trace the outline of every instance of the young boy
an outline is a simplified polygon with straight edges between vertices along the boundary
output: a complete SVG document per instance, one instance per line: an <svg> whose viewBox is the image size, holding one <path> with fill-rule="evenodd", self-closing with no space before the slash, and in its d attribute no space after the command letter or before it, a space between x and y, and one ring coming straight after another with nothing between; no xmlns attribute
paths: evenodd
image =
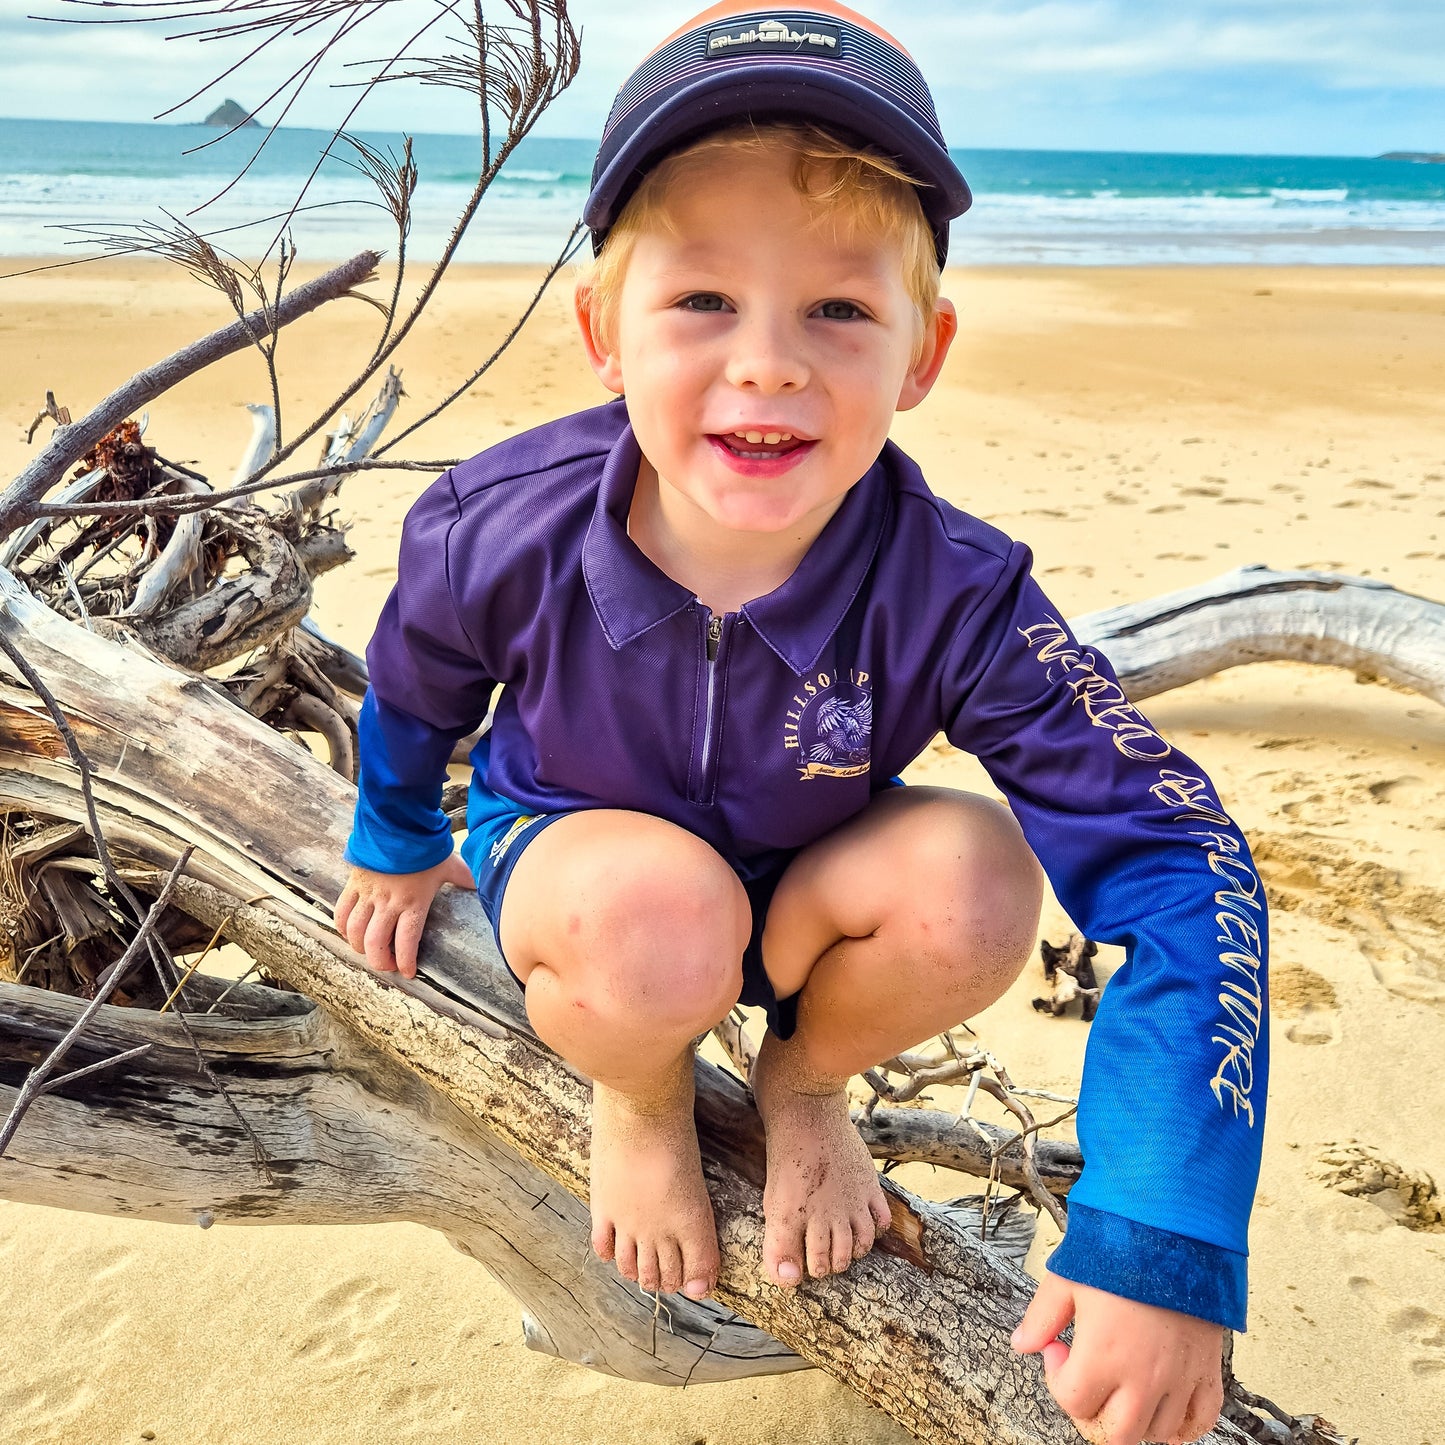
<svg viewBox="0 0 1445 1445"><path fill-rule="evenodd" d="M617 401L504 442L442 476L408 514L395 587L370 647L359 801L336 925L373 968L413 972L424 917L441 882L477 888L539 1036L594 1080L591 1197L594 1248L646 1288L706 1295L719 1259L692 1116L693 1041L740 999L768 1011L753 1090L767 1130L765 1270L781 1286L843 1270L870 1249L889 1218L873 1164L847 1114L848 1077L985 1009L1016 979L1034 943L1042 888L1035 850L1079 928L1129 949L1093 1022L1078 1129L1087 1167L1071 1198L1069 1230L1014 1342L1043 1355L1054 1396L1084 1430L1115 1445L1194 1439L1213 1423L1220 1401L1220 1326L1243 1327L1245 1232L1263 1121L1264 917L1247 847L1205 777L1128 703L1104 660L1079 646L1030 577L1028 550L933 496L916 466L886 438L893 413L922 403L941 370L958 322L938 288L950 221L970 204L915 64L888 35L840 4L773 10L717 5L663 43L622 88L607 125L586 215L601 250L576 304L588 360ZM1012 806L894 778L940 731L981 758ZM467 839L456 858L438 798L452 745L481 722L499 686L492 726L473 751Z"/></svg>

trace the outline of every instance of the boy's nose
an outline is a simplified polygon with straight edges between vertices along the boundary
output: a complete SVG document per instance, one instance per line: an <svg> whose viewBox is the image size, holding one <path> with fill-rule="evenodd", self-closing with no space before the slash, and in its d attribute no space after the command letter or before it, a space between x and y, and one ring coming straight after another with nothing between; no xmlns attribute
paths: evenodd
<svg viewBox="0 0 1445 1445"><path fill-rule="evenodd" d="M799 389L808 383L809 367L802 350L782 325L759 318L737 328L727 366L727 379L735 387L771 394Z"/></svg>

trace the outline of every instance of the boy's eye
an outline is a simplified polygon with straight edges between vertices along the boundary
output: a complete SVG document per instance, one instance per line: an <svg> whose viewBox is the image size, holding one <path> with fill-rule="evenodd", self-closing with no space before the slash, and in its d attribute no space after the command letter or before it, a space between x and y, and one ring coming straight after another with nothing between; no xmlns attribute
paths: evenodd
<svg viewBox="0 0 1445 1445"><path fill-rule="evenodd" d="M726 304L721 296L715 293L697 293L684 298L681 304L683 308L692 311L709 313L723 311Z"/></svg>
<svg viewBox="0 0 1445 1445"><path fill-rule="evenodd" d="M821 304L817 309L822 318L833 321L848 321L864 318L864 312L853 302L842 300L830 300Z"/></svg>

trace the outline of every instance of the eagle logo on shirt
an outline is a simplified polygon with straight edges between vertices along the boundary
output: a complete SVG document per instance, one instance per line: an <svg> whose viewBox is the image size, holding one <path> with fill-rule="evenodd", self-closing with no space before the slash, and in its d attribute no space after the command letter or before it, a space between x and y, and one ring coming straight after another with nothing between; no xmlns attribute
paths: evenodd
<svg viewBox="0 0 1445 1445"><path fill-rule="evenodd" d="M823 777L853 777L866 774L871 768L871 740L873 705L869 673L856 669L838 673L820 672L803 679L791 702L784 725L784 747L799 753L799 778L805 781Z"/></svg>

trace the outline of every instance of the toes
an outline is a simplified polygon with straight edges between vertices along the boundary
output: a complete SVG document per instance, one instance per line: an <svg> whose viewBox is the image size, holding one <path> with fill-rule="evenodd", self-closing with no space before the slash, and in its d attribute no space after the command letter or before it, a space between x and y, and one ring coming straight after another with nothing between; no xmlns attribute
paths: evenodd
<svg viewBox="0 0 1445 1445"><path fill-rule="evenodd" d="M659 1245L657 1253L660 1287L662 1292L672 1294L680 1291L684 1281L682 1251L676 1240L665 1240Z"/></svg>
<svg viewBox="0 0 1445 1445"><path fill-rule="evenodd" d="M869 1209L876 1227L875 1238L887 1232L891 1225L891 1212L887 1195L880 1186L875 1191L869 1203Z"/></svg>
<svg viewBox="0 0 1445 1445"><path fill-rule="evenodd" d="M702 1299L711 1293L716 1283L720 1262L715 1226L709 1230L707 1236L698 1241L684 1242L681 1257L682 1292L694 1299Z"/></svg>
<svg viewBox="0 0 1445 1445"><path fill-rule="evenodd" d="M853 1246L852 1257L855 1261L864 1257L871 1251L877 1235L876 1221L870 1211L864 1210L854 1216L852 1223L852 1240Z"/></svg>
<svg viewBox="0 0 1445 1445"><path fill-rule="evenodd" d="M603 1261L611 1260L614 1256L615 1248L615 1229L611 1222L605 1221L594 1221L591 1238L593 1251Z"/></svg>
<svg viewBox="0 0 1445 1445"><path fill-rule="evenodd" d="M816 1279L824 1277L832 1272L832 1229L826 1218L815 1218L808 1221L805 1236L806 1260L809 1274Z"/></svg>
<svg viewBox="0 0 1445 1445"><path fill-rule="evenodd" d="M621 1276L634 1282L638 1280L638 1253L636 1240L627 1235L618 1235L615 1244L615 1259L617 1270Z"/></svg>
<svg viewBox="0 0 1445 1445"><path fill-rule="evenodd" d="M649 1244L639 1244L637 1255L637 1282L642 1289L650 1293L658 1293L661 1282L659 1262L656 1248Z"/></svg>
<svg viewBox="0 0 1445 1445"><path fill-rule="evenodd" d="M764 1266L770 1281L782 1287L789 1288L798 1284L802 1277L801 1261L803 1253L800 1223L796 1218L788 1228L778 1226L769 1221L765 1224Z"/></svg>
<svg viewBox="0 0 1445 1445"><path fill-rule="evenodd" d="M851 1264L855 1256L855 1242L853 1226L845 1221L832 1229L831 1269L834 1274L843 1273Z"/></svg>

